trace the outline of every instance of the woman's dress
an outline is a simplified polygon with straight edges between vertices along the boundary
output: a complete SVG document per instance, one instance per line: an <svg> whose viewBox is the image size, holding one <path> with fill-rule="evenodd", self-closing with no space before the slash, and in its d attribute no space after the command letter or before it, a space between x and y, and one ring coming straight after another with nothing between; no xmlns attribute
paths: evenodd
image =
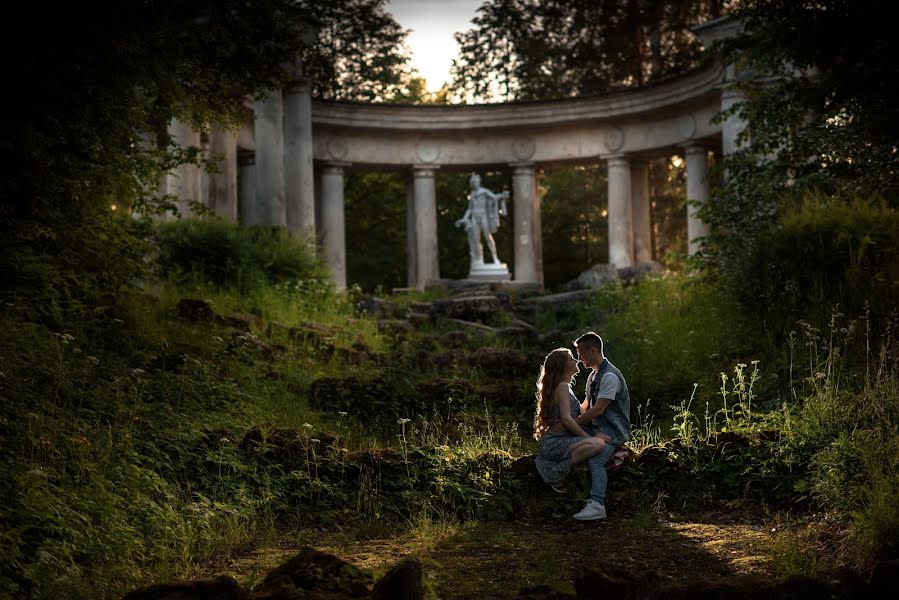
<svg viewBox="0 0 899 600"><path fill-rule="evenodd" d="M546 431L538 443L538 454L535 460L536 468L545 482L550 483L558 482L566 476L571 468L571 446L585 439L584 437L574 435L566 429L560 432ZM572 418L579 417L581 408L580 403L573 391L569 388L570 409ZM550 429L561 422L558 406L554 406L553 419L550 425Z"/></svg>

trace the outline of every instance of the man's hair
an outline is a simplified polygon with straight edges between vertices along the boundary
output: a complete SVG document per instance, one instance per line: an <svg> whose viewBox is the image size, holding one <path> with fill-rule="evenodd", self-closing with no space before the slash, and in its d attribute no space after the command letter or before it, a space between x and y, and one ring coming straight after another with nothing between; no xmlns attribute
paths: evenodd
<svg viewBox="0 0 899 600"><path fill-rule="evenodd" d="M603 341L601 337L594 332L590 331L582 335L574 341L575 346L587 346L597 348L603 355Z"/></svg>

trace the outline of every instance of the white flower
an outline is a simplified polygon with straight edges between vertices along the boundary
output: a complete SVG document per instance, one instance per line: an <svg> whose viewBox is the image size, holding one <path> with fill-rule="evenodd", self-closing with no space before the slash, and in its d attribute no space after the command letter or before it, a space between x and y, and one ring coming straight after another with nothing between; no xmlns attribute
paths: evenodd
<svg viewBox="0 0 899 600"><path fill-rule="evenodd" d="M90 355L86 356L86 360L92 364L96 365L99 364L99 360L96 356Z"/></svg>
<svg viewBox="0 0 899 600"><path fill-rule="evenodd" d="M410 422L411 420L407 418L401 418L399 419L398 419L397 423L403 425Z"/></svg>
<svg viewBox="0 0 899 600"><path fill-rule="evenodd" d="M313 428L313 425L307 422L308 423L304 423L303 426L304 428L311 429Z"/></svg>
<svg viewBox="0 0 899 600"><path fill-rule="evenodd" d="M313 443L319 443L322 441L319 439L313 438L312 437L310 441Z"/></svg>
<svg viewBox="0 0 899 600"><path fill-rule="evenodd" d="M344 417L348 415L348 412L344 411L339 411L338 414L342 417Z"/></svg>
<svg viewBox="0 0 899 600"><path fill-rule="evenodd" d="M131 370L131 375L134 377L138 377L145 374L146 373L143 369L137 368L135 368Z"/></svg>

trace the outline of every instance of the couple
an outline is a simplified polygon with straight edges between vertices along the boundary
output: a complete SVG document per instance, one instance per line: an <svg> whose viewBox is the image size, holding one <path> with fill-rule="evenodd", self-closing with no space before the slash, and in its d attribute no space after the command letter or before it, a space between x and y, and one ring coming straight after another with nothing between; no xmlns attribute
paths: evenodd
<svg viewBox="0 0 899 600"><path fill-rule="evenodd" d="M538 442L539 451L535 463L540 476L557 491L562 491L561 481L574 465L586 461L591 475L592 484L589 498L584 508L573 516L576 520L589 521L606 518L605 497L607 482L606 465L618 446L624 444L630 436L630 402L626 382L621 372L604 357L602 337L592 331L575 340L578 361L567 348L557 348L547 355L537 381L537 404L534 435ZM592 370L587 380L584 402L579 402L570 385L579 369L578 360Z"/></svg>

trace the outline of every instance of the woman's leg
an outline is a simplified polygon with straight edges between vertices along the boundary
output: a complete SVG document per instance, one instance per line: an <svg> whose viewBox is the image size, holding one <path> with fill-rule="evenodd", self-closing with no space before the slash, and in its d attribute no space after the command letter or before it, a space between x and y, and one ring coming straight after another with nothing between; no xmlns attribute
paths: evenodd
<svg viewBox="0 0 899 600"><path fill-rule="evenodd" d="M601 453L606 445L605 441L596 437L592 437L584 440L573 445L571 449L571 464L574 465L581 463L591 457Z"/></svg>

